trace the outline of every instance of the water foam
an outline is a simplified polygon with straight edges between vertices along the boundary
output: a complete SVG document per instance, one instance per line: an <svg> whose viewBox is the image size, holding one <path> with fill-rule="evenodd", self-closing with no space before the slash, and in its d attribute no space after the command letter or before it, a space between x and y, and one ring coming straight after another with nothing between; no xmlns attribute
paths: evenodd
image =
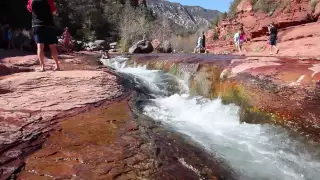
<svg viewBox="0 0 320 180"><path fill-rule="evenodd" d="M180 95L176 94L172 96L154 99L154 104L150 104L144 108L145 114L156 120L160 121L178 131L187 135L204 146L209 151L215 153L217 157L230 164L240 175L240 179L264 179L283 180L318 179L320 176L320 158L316 155L312 155L312 152L306 149L305 145L297 141L291 139L286 131L282 128L269 125L263 125L240 123L238 114L239 108L234 105L223 105L220 99L211 100L200 97L191 97L188 95Z"/></svg>

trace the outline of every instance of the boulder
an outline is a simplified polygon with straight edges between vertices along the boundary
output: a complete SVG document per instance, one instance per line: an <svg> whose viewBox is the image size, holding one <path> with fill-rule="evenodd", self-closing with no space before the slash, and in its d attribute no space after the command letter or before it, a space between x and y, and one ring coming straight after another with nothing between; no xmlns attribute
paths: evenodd
<svg viewBox="0 0 320 180"><path fill-rule="evenodd" d="M110 49L110 47L108 43L104 40L97 40L93 43L100 49L98 50L106 50Z"/></svg>
<svg viewBox="0 0 320 180"><path fill-rule="evenodd" d="M170 41L167 40L165 41L161 44L160 52L163 53L172 53L173 49Z"/></svg>
<svg viewBox="0 0 320 180"><path fill-rule="evenodd" d="M74 41L74 50L76 51L80 51L84 49L84 44L85 46L84 42L80 41Z"/></svg>
<svg viewBox="0 0 320 180"><path fill-rule="evenodd" d="M150 41L147 41L143 40L141 41L140 41L135 44L130 48L129 49L129 53L149 53L153 52L153 47Z"/></svg>
<svg viewBox="0 0 320 180"><path fill-rule="evenodd" d="M154 39L151 43L154 49L154 50L159 51L161 45L161 41L158 39Z"/></svg>
<svg viewBox="0 0 320 180"><path fill-rule="evenodd" d="M114 43L110 43L109 45L111 49L116 49L118 44L117 42L112 42Z"/></svg>
<svg viewBox="0 0 320 180"><path fill-rule="evenodd" d="M0 76L11 74L11 69L4 65L5 64L0 64Z"/></svg>

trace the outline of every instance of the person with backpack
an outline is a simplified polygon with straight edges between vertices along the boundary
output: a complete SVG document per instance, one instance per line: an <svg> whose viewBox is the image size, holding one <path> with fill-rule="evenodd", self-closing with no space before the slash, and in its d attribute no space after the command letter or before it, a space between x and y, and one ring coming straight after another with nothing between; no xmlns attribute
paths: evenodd
<svg viewBox="0 0 320 180"><path fill-rule="evenodd" d="M41 68L40 71L45 71L44 60L44 48L45 44L49 45L52 57L56 64L56 68L55 66L54 70L59 70L58 54L57 49L57 42L58 44L57 34L56 30L54 26L53 17L56 13L56 8L54 4L53 0L28 0L28 4L27 7L28 11L32 13L32 26L34 33L34 38L37 45L37 53L40 63Z"/></svg>

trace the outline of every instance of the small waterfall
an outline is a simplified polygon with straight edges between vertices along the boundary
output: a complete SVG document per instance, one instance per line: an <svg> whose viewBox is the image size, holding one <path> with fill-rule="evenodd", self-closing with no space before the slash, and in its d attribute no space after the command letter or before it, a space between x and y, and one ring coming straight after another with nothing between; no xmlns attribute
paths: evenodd
<svg viewBox="0 0 320 180"><path fill-rule="evenodd" d="M136 66L132 68L126 67L125 59L117 58L106 63L117 69L118 71L129 74L141 80L146 87L147 85L156 98L151 100L144 108L144 114L179 132L184 134L200 144L209 152L216 154L218 158L227 163L240 175L239 179L248 180L252 179L275 180L317 180L320 176L320 145L307 142L302 138L291 135L290 131L278 126L270 124L249 124L240 122L239 113L240 108L234 104L224 105L220 98L212 100L199 96L191 96L189 92L189 84L190 74L186 73L180 74L180 80L168 74L155 70L147 70L146 66Z"/></svg>

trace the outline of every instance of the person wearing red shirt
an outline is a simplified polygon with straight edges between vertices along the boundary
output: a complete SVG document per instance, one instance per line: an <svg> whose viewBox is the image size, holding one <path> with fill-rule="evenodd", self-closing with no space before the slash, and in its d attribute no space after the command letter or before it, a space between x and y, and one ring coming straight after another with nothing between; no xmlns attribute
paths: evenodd
<svg viewBox="0 0 320 180"><path fill-rule="evenodd" d="M71 36L69 30L68 32L68 27L66 27L64 33L63 32L63 37L64 49L67 51L65 52L69 52L69 48L70 40Z"/></svg>
<svg viewBox="0 0 320 180"><path fill-rule="evenodd" d="M37 46L37 52L41 67L40 71L45 71L44 60L44 44L48 44L50 48L52 57L55 60L56 66L54 70L59 70L58 54L56 46L58 42L56 28L55 30L53 19L53 15L56 14L56 8L54 4L53 0L28 0L28 4L27 7L28 11L32 13L32 27L34 32L34 36Z"/></svg>

